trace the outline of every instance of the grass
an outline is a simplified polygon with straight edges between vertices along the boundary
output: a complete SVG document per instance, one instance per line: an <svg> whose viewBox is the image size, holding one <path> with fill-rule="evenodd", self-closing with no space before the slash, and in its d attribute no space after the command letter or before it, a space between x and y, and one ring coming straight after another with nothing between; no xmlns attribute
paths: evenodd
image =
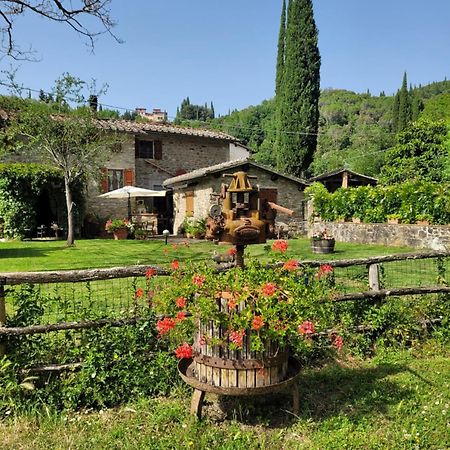
<svg viewBox="0 0 450 450"><path fill-rule="evenodd" d="M279 395L235 401L228 410L230 417L226 420L214 420L212 413L214 409L213 398L207 398L206 417L197 423L189 414L189 396L182 390L167 398L144 399L139 402L100 412L87 411L69 414L54 414L50 411L6 420L2 423L2 449L149 449L246 449L318 449L448 449L448 428L450 405L450 388L448 376L450 369L449 353L437 346L416 350L385 350L371 360L361 360L342 355L341 360L330 361L322 367L305 369L300 378L301 400L301 411L298 417L289 413L290 398Z"/></svg>
<svg viewBox="0 0 450 450"><path fill-rule="evenodd" d="M224 252L227 247L218 246L206 241L185 241L188 245L178 242L176 250L170 245L165 245L163 241L147 240L149 241L129 240L120 241L95 239L91 240L77 240L75 247L66 247L64 241L13 241L0 243L0 272L58 270L83 269L135 265L133 264L166 265L175 257L181 261L210 259L213 251ZM407 247L388 247L377 245L364 245L345 243L336 243L336 253L326 255L312 254L308 238L289 240L288 256L302 260L311 259L318 260L358 258L413 251ZM266 258L264 244L247 246L249 253L255 257Z"/></svg>

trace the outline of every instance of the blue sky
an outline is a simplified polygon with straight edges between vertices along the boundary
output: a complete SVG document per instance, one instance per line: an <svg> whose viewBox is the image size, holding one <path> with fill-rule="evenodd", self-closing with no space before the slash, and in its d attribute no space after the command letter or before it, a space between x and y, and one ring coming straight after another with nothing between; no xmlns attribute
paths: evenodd
<svg viewBox="0 0 450 450"><path fill-rule="evenodd" d="M81 39L67 28L30 16L17 21L15 40L25 47L31 43L41 58L40 62L20 62L17 80L29 88L50 90L54 81L65 71L86 80L96 79L98 83L108 82L109 90L100 102L124 108L147 107L165 109L173 118L177 107L186 96L197 104L213 101L216 113L225 114L230 110L243 108L273 96L274 88L276 49L282 0L126 0L112 0L112 14L118 23L115 32L125 43L119 44L107 36L99 38L92 55ZM399 89L405 69L410 83L417 85L442 80L450 75L450 0L376 0L314 0L315 16L319 32L319 45L322 59L321 88L340 88L377 95L383 90L389 95ZM0 63L1 70L8 69L11 62L4 58Z"/></svg>

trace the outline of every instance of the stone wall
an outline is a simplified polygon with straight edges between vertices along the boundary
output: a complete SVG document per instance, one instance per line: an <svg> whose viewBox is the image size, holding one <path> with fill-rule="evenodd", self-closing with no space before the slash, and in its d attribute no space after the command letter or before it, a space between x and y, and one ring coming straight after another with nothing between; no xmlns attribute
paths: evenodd
<svg viewBox="0 0 450 450"><path fill-rule="evenodd" d="M450 226L406 224L376 224L358 223L316 222L309 227L308 234L309 236L326 228L335 238L337 242L343 242L373 244L379 244L389 246L408 246L419 249L442 250L446 250L450 249Z"/></svg>
<svg viewBox="0 0 450 450"><path fill-rule="evenodd" d="M162 160L153 160L135 159L135 135L124 136L120 151L114 153L112 158L104 165L109 169L135 169L135 185L143 188L154 189L157 185L161 186L166 179L174 176L179 171L189 172L196 169L228 161L230 151L229 142L220 140L181 135L173 135L153 133L150 137L145 135L145 139L162 141ZM103 217L127 217L127 201L99 198L100 189L98 179L90 184L88 191L87 211ZM133 211L135 208L135 200L131 199Z"/></svg>

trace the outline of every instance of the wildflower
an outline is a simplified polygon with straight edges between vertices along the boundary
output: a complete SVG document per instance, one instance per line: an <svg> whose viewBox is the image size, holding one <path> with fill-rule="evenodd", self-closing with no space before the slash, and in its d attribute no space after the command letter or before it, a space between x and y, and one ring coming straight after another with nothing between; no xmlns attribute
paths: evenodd
<svg viewBox="0 0 450 450"><path fill-rule="evenodd" d="M192 346L185 342L176 349L175 352L176 357L180 359L187 358L191 358L193 355L193 350Z"/></svg>
<svg viewBox="0 0 450 450"><path fill-rule="evenodd" d="M300 334L309 335L314 334L315 330L313 322L309 321L305 321L300 325L298 326L298 330Z"/></svg>
<svg viewBox="0 0 450 450"><path fill-rule="evenodd" d="M272 245L272 251L278 250L281 253L285 253L288 248L288 244L286 240L276 240Z"/></svg>
<svg viewBox="0 0 450 450"><path fill-rule="evenodd" d="M319 279L332 273L333 271L333 267L329 264L324 264L320 266L318 271L316 275L317 278Z"/></svg>
<svg viewBox="0 0 450 450"><path fill-rule="evenodd" d="M185 297L178 297L176 300L176 306L179 308L184 308L186 306L187 300Z"/></svg>
<svg viewBox="0 0 450 450"><path fill-rule="evenodd" d="M192 278L193 285L194 284L198 286L202 286L204 283L206 279L206 277L201 275L194 275Z"/></svg>
<svg viewBox="0 0 450 450"><path fill-rule="evenodd" d="M262 291L265 296L271 296L276 292L277 288L276 284L271 282L268 282L263 286Z"/></svg>
<svg viewBox="0 0 450 450"><path fill-rule="evenodd" d="M172 248L175 252L177 249L177 244L172 244Z"/></svg>
<svg viewBox="0 0 450 450"><path fill-rule="evenodd" d="M148 268L146 272L146 277L147 279L151 278L156 275L156 270L153 268Z"/></svg>
<svg viewBox="0 0 450 450"><path fill-rule="evenodd" d="M156 327L158 331L160 336L167 334L169 331L175 327L175 320L172 318L167 317L165 318L157 321Z"/></svg>
<svg viewBox="0 0 450 450"><path fill-rule="evenodd" d="M139 298L143 296L144 292L145 291L141 288L139 288L136 290L135 297L138 298Z"/></svg>
<svg viewBox="0 0 450 450"><path fill-rule="evenodd" d="M298 261L294 260L289 260L285 262L283 266L283 269L290 271L294 271L294 270L298 269L299 265Z"/></svg>
<svg viewBox="0 0 450 450"><path fill-rule="evenodd" d="M226 253L227 255L232 256L236 255L237 253L237 251L235 247L231 247L233 248L228 249Z"/></svg>
<svg viewBox="0 0 450 450"><path fill-rule="evenodd" d="M333 342L333 346L335 346L339 352L342 349L343 345L343 338L340 336L338 335L334 338Z"/></svg>
<svg viewBox="0 0 450 450"><path fill-rule="evenodd" d="M243 342L243 338L245 335L245 330L241 329L243 330L238 331L234 331L230 332L229 337L230 341L236 345L238 347L242 347Z"/></svg>
<svg viewBox="0 0 450 450"><path fill-rule="evenodd" d="M173 260L171 264L171 268L174 272L175 271L179 269L179 261L175 260Z"/></svg>
<svg viewBox="0 0 450 450"><path fill-rule="evenodd" d="M180 322L184 320L185 320L186 316L186 313L184 312L178 312L175 319L175 322Z"/></svg>
<svg viewBox="0 0 450 450"><path fill-rule="evenodd" d="M265 323L264 322L262 317L260 316L254 316L252 323L252 329L257 330L258 330L263 327Z"/></svg>

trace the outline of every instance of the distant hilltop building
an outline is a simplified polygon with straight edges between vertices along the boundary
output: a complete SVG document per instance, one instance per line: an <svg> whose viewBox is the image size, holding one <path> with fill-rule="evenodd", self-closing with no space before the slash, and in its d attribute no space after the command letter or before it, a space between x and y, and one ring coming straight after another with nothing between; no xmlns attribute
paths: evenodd
<svg viewBox="0 0 450 450"><path fill-rule="evenodd" d="M162 110L158 108L154 108L151 112L147 112L146 108L136 108L135 110L138 116L139 116L148 120L152 122L160 123L164 123L167 122L168 117L166 111L162 111Z"/></svg>

